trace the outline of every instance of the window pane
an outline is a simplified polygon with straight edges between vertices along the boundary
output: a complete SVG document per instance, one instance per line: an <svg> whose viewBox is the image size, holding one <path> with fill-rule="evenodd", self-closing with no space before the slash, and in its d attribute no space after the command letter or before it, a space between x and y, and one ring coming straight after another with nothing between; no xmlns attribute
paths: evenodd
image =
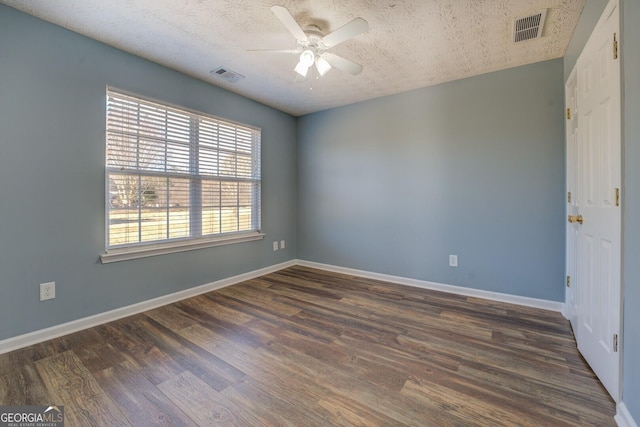
<svg viewBox="0 0 640 427"><path fill-rule="evenodd" d="M109 244L112 246L135 243L139 241L138 235L139 227L139 217L137 209L124 208L123 207L110 209L109 220Z"/></svg>
<svg viewBox="0 0 640 427"><path fill-rule="evenodd" d="M238 205L242 207L251 207L253 202L253 196L254 198L253 192L255 187L253 183L247 182L243 182L238 184Z"/></svg>
<svg viewBox="0 0 640 427"><path fill-rule="evenodd" d="M228 124L223 123L219 123L218 130L218 135L219 137L218 142L220 149L230 151L236 151L236 133L235 126Z"/></svg>
<svg viewBox="0 0 640 427"><path fill-rule="evenodd" d="M167 144L166 165L166 171L174 173L190 173L190 164L189 160L190 156L190 148L188 144L176 143L171 142Z"/></svg>
<svg viewBox="0 0 640 427"><path fill-rule="evenodd" d="M238 182L221 182L221 232L231 232L238 231Z"/></svg>
<svg viewBox="0 0 640 427"><path fill-rule="evenodd" d="M238 182L224 182L224 180L221 184L221 207L236 207L238 203Z"/></svg>
<svg viewBox="0 0 640 427"><path fill-rule="evenodd" d="M166 239L167 235L167 210L166 206L167 192L167 179L162 177L142 177L140 180L140 198L141 204L140 208L141 216L141 241L146 242Z"/></svg>
<svg viewBox="0 0 640 427"><path fill-rule="evenodd" d="M236 157L235 153L224 152L220 152L219 167L219 176L224 177L236 177Z"/></svg>
<svg viewBox="0 0 640 427"><path fill-rule="evenodd" d="M137 159L137 169L152 171L164 171L165 155L165 144L160 141L144 139L140 139L138 143Z"/></svg>
<svg viewBox="0 0 640 427"><path fill-rule="evenodd" d="M236 139L237 151L246 154L251 154L253 144L252 132L250 129L246 129L238 128L236 135Z"/></svg>
<svg viewBox="0 0 640 427"><path fill-rule="evenodd" d="M126 135L114 134L110 134L108 140L107 165L117 167L128 168L132 169L137 167L137 138Z"/></svg>
<svg viewBox="0 0 640 427"><path fill-rule="evenodd" d="M147 242L166 239L166 211L153 207L141 207L141 242Z"/></svg>
<svg viewBox="0 0 640 427"><path fill-rule="evenodd" d="M190 118L188 114L175 112L177 111L167 111L166 124L166 135L168 140L188 144L191 138L191 129Z"/></svg>
<svg viewBox="0 0 640 427"><path fill-rule="evenodd" d="M216 149L218 148L218 121L204 118L199 121L199 145L201 148Z"/></svg>
<svg viewBox="0 0 640 427"><path fill-rule="evenodd" d="M252 161L251 156L243 155L237 155L237 177L244 178L252 178Z"/></svg>
<svg viewBox="0 0 640 427"><path fill-rule="evenodd" d="M199 172L201 175L216 176L219 174L218 168L218 151L206 148L200 147L199 154Z"/></svg>
<svg viewBox="0 0 640 427"><path fill-rule="evenodd" d="M137 176L111 174L109 177L109 202L110 206L124 208L130 207L137 208L139 181Z"/></svg>
<svg viewBox="0 0 640 427"><path fill-rule="evenodd" d="M252 208L257 202L257 191L259 187L254 183L248 182L239 183L239 231L251 230L253 226L253 221Z"/></svg>
<svg viewBox="0 0 640 427"><path fill-rule="evenodd" d="M171 178L169 181L169 238L178 238L189 237L190 233L190 207L189 186L190 180L186 179L181 179Z"/></svg>
<svg viewBox="0 0 640 427"><path fill-rule="evenodd" d="M221 187L219 181L210 181L206 180L202 182L202 235L216 234L221 232L220 229L221 225L220 220Z"/></svg>
<svg viewBox="0 0 640 427"><path fill-rule="evenodd" d="M222 233L238 231L238 209L235 207L222 207L221 212L221 231Z"/></svg>
<svg viewBox="0 0 640 427"><path fill-rule="evenodd" d="M120 175L111 175L109 178L109 204L110 208L108 213L109 235L109 245L117 245L136 243L139 241L139 224L138 197L139 181L136 176Z"/></svg>
<svg viewBox="0 0 640 427"><path fill-rule="evenodd" d="M252 229L252 219L251 206L247 207L239 207L239 218L238 231L246 231Z"/></svg>

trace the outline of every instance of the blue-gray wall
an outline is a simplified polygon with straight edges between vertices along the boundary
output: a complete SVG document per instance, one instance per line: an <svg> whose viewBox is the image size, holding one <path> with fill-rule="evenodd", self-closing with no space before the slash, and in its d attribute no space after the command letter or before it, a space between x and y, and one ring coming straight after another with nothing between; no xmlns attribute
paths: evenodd
<svg viewBox="0 0 640 427"><path fill-rule="evenodd" d="M296 118L31 17L0 4L0 339L51 326L296 258ZM104 251L104 209L105 85L109 85L262 128L263 209L262 214L263 231L268 235L264 240L103 265L98 262L98 255ZM39 282L56 281L56 300L39 302ZM287 240L286 250L272 252L271 241Z"/></svg>
<svg viewBox="0 0 640 427"><path fill-rule="evenodd" d="M623 105L623 215L623 290L624 294L623 341L623 388L622 399L636 422L640 425L640 264L638 260L640 256L640 194L640 25L640 2L636 0L621 0L623 15L622 22L623 29L621 41L624 86Z"/></svg>
<svg viewBox="0 0 640 427"><path fill-rule="evenodd" d="M564 184L563 61L558 59L457 81L304 116L298 120L298 257L307 260L394 275L548 300L564 300ZM458 254L459 268L448 267L448 254Z"/></svg>

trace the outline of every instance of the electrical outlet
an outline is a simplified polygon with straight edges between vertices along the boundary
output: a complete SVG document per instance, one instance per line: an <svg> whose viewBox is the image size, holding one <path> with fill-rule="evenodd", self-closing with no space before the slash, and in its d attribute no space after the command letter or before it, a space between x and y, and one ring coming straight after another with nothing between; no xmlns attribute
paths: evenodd
<svg viewBox="0 0 640 427"><path fill-rule="evenodd" d="M278 249L278 242L276 241L274 241L272 247L273 245L273 251L277 251Z"/></svg>
<svg viewBox="0 0 640 427"><path fill-rule="evenodd" d="M280 249L285 249L285 240L281 240L280 243Z"/></svg>
<svg viewBox="0 0 640 427"><path fill-rule="evenodd" d="M55 282L46 282L48 283L44 283L40 284L40 301L43 301L56 298L55 297Z"/></svg>
<svg viewBox="0 0 640 427"><path fill-rule="evenodd" d="M458 267L458 256L456 255L449 255L449 266L452 267Z"/></svg>

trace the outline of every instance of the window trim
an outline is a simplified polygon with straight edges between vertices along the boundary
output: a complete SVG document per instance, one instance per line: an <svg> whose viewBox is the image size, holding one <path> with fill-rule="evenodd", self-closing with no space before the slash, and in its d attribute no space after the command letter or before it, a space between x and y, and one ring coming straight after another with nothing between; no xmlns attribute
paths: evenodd
<svg viewBox="0 0 640 427"><path fill-rule="evenodd" d="M253 241L263 239L265 235L261 230L261 200L257 205L258 229L241 231L225 232L212 235L189 237L148 242L124 246L105 248L105 252L99 255L100 263L105 264L115 262L181 252L224 245ZM195 110L107 85L105 93L113 92L152 103L158 104L169 109L175 109L188 114L212 119L261 133L261 128L220 117L201 111ZM109 209L107 203L109 191L108 167L105 167L105 244L109 238ZM263 179L259 178L260 187ZM258 154L260 163L262 155Z"/></svg>
<svg viewBox="0 0 640 427"><path fill-rule="evenodd" d="M240 233L227 234L206 238L195 238L180 240L175 240L159 243L128 247L122 247L114 249L106 250L105 253L100 255L100 260L102 264L148 257L181 252L212 247L251 241L260 240L264 238L265 234L261 232L238 232Z"/></svg>

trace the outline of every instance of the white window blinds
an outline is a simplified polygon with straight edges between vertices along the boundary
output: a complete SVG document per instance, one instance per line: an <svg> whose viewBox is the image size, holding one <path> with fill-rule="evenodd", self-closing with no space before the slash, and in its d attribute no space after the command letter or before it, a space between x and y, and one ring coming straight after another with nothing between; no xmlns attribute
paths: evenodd
<svg viewBox="0 0 640 427"><path fill-rule="evenodd" d="M260 156L261 134L259 129L234 123L210 116L152 102L107 88L106 147L106 177L108 185L106 205L107 229L107 250L147 244L210 238L237 233L256 232L260 230L260 211L261 177Z"/></svg>

